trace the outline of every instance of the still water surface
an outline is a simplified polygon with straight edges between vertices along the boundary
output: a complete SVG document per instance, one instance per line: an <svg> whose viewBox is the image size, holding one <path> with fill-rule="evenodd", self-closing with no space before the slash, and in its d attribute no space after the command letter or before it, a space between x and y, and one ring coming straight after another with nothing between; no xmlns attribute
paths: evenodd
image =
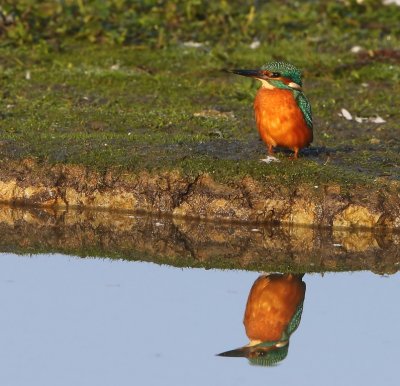
<svg viewBox="0 0 400 386"><path fill-rule="evenodd" d="M119 385L240 385L248 384L315 385L399 385L398 364L400 353L399 273L385 277L368 272L325 274L306 274L303 279L307 286L301 323L291 337L288 355L278 366L270 367L251 366L247 359L219 357L214 355L248 343L242 322L249 290L259 275L255 272L173 268L147 263L102 259L82 259L58 254L25 256L3 253L0 257L0 385L8 386Z"/></svg>

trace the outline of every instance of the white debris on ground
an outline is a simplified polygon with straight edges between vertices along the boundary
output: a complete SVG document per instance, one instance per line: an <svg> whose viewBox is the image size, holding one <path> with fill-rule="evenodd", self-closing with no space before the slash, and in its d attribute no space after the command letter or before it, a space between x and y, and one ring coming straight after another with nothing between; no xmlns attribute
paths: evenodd
<svg viewBox="0 0 400 386"><path fill-rule="evenodd" d="M355 54L360 52L364 50L361 46L353 46L350 50L351 53L355 53Z"/></svg>
<svg viewBox="0 0 400 386"><path fill-rule="evenodd" d="M260 158L260 162L263 162L268 164L269 163L275 162L279 162L281 161L277 158L272 156L267 156L267 158L261 159Z"/></svg>
<svg viewBox="0 0 400 386"><path fill-rule="evenodd" d="M257 39L254 39L252 43L251 43L249 47L252 49L256 49L260 46L261 42Z"/></svg>
<svg viewBox="0 0 400 386"><path fill-rule="evenodd" d="M350 112L347 110L343 108L342 108L340 113L339 116L341 116L345 118L347 120L352 120L353 118Z"/></svg>
<svg viewBox="0 0 400 386"><path fill-rule="evenodd" d="M383 118L378 115L374 117L360 117L356 116L355 119L356 122L360 123L367 122L374 123L378 124L387 122L383 119Z"/></svg>
<svg viewBox="0 0 400 386"><path fill-rule="evenodd" d="M183 42L183 46L191 48L200 48L204 46L204 43L192 41L186 41L188 42Z"/></svg>
<svg viewBox="0 0 400 386"><path fill-rule="evenodd" d="M375 116L371 117L363 117L355 116L354 119L357 123L361 123L366 122L378 124L384 123L387 121L378 115ZM347 120L353 120L353 117L351 113L346 109L342 108L339 114L337 115L341 116Z"/></svg>
<svg viewBox="0 0 400 386"><path fill-rule="evenodd" d="M378 115L375 117L370 117L368 118L369 122L374 123L384 123L386 122L383 118Z"/></svg>

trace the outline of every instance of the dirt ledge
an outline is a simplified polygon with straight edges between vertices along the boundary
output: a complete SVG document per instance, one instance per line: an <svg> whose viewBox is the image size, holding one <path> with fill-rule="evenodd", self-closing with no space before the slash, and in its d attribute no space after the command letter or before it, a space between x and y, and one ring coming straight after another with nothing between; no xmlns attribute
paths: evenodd
<svg viewBox="0 0 400 386"><path fill-rule="evenodd" d="M303 185L292 187L274 184L261 183L249 177L244 178L238 181L224 184L215 181L210 175L204 174L193 177L185 176L176 171L153 174L146 172L135 174L112 168L102 174L83 166L41 164L29 159L20 162L12 161L3 164L0 173L0 202L11 204L61 208L97 208L173 215L175 217L184 217L220 221L296 224L340 228L389 228L400 231L400 185L397 181L374 187L356 186L351 190L345 189L338 185L313 186Z"/></svg>

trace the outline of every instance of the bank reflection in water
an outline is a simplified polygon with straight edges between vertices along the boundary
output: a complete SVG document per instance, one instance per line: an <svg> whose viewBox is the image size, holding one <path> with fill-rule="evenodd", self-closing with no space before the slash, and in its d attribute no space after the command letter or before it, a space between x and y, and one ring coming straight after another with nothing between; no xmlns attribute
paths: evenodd
<svg viewBox="0 0 400 386"><path fill-rule="evenodd" d="M248 298L243 322L245 327L246 333L250 341L248 345L218 354L219 356L232 357L244 357L248 358L250 363L256 365L269 366L277 364L287 356L288 352L290 336L296 330L300 323L303 308L306 286L302 279L303 275L287 274L263 274L254 283L252 287Z"/></svg>

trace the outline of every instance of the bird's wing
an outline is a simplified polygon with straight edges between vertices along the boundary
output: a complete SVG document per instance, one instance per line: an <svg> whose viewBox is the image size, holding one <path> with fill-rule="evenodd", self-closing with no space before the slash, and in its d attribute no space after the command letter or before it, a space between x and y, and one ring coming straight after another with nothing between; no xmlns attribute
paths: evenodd
<svg viewBox="0 0 400 386"><path fill-rule="evenodd" d="M312 115L311 106L308 100L302 91L294 90L295 96L294 94L297 103L303 114L305 120L309 128L311 129L313 128Z"/></svg>
<svg viewBox="0 0 400 386"><path fill-rule="evenodd" d="M288 333L288 339L292 333L297 329L300 323L303 309L303 302L297 307L296 311L288 325L286 330L285 331L287 335Z"/></svg>

